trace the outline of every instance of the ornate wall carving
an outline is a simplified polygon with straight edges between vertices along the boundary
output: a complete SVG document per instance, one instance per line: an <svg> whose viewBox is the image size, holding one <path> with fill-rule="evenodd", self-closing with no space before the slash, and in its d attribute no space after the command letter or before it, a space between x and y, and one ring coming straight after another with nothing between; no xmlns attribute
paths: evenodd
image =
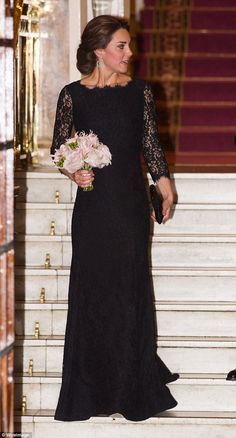
<svg viewBox="0 0 236 438"><path fill-rule="evenodd" d="M108 14L124 16L124 0L88 0L88 15L89 19L96 16L104 14Z"/></svg>
<svg viewBox="0 0 236 438"><path fill-rule="evenodd" d="M46 0L44 13L40 20L40 52L39 95L39 119L38 134L39 144L49 145L51 141L53 127L55 114L55 108L59 90L69 81L69 9L68 0Z"/></svg>

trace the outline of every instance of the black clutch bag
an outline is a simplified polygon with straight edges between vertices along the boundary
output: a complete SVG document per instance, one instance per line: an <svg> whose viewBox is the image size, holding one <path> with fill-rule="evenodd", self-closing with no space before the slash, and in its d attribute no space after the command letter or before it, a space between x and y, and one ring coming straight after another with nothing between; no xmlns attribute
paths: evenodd
<svg viewBox="0 0 236 438"><path fill-rule="evenodd" d="M155 213L156 219L159 224L161 224L163 219L162 208L162 202L163 202L162 198L157 191L155 185L153 184L149 186L150 192L150 196L153 208Z"/></svg>

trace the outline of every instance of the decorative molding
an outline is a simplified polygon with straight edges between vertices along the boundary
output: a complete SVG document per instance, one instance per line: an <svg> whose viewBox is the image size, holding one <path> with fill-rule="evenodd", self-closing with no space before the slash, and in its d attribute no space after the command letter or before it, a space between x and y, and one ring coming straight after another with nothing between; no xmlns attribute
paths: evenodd
<svg viewBox="0 0 236 438"><path fill-rule="evenodd" d="M109 14L117 16L125 16L129 19L130 11L130 0L87 0L87 13L88 21L94 17L100 15L105 14Z"/></svg>
<svg viewBox="0 0 236 438"><path fill-rule="evenodd" d="M78 80L81 76L79 72L76 67L76 54L77 48L79 44L84 20L84 16L88 15L87 14L86 0L69 0L69 80L70 82Z"/></svg>

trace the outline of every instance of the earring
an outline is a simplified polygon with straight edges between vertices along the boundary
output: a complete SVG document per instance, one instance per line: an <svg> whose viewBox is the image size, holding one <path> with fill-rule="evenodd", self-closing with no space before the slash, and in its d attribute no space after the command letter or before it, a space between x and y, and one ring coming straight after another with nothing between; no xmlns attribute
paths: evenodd
<svg viewBox="0 0 236 438"><path fill-rule="evenodd" d="M96 65L99 69L103 64L103 62L102 58L97 58Z"/></svg>

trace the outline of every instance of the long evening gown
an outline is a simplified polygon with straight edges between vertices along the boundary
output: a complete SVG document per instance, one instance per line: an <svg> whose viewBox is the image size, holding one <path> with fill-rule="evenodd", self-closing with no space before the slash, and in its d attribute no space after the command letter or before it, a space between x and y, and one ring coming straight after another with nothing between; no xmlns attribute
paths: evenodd
<svg viewBox="0 0 236 438"><path fill-rule="evenodd" d="M156 182L162 175L169 177L168 167L158 140L156 122L155 105L150 85L145 81L134 79L123 85L89 88L77 81L65 86L59 93L51 154L70 136L73 125L76 131L94 132L102 142L108 146L112 154L112 164L102 169L95 169L94 191L88 192L78 188L72 216L72 254L62 375L62 385L54 419L63 421L84 420L96 415L120 413L127 419L135 421L143 420L178 405L165 384L176 379L156 354L155 316L150 279L148 256L148 247L150 227L150 210L143 177L140 156L142 152L152 177Z"/></svg>

